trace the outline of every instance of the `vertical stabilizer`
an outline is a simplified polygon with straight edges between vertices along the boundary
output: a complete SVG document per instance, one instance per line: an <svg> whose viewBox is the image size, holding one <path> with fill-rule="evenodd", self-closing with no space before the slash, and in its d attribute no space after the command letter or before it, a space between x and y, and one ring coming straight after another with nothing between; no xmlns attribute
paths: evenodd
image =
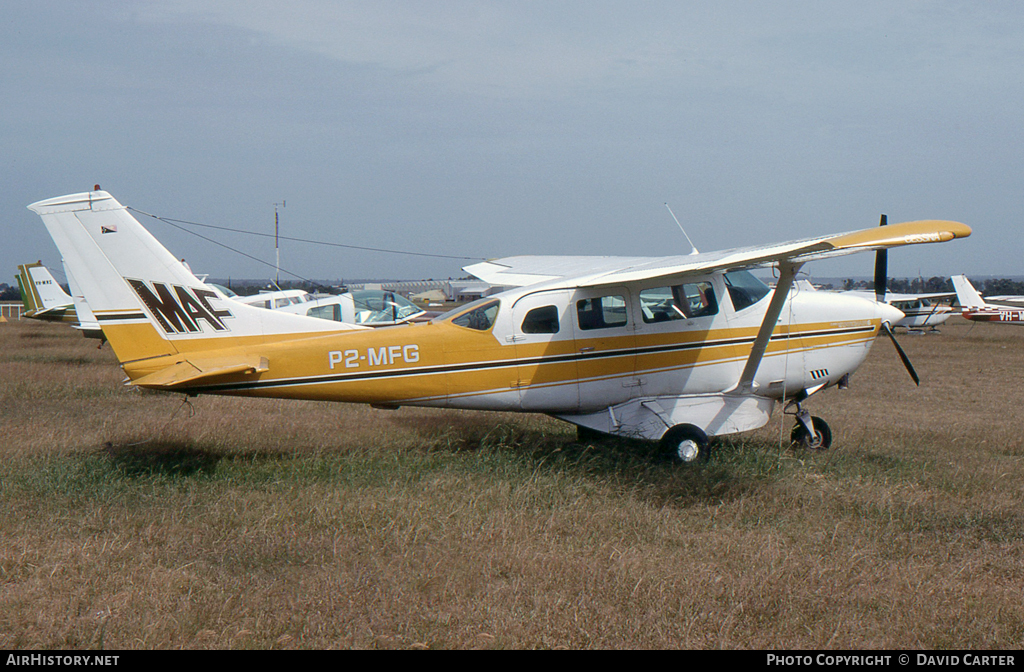
<svg viewBox="0 0 1024 672"><path fill-rule="evenodd" d="M72 307L72 299L61 287L48 269L40 262L19 265L19 272L18 281L26 311L24 316L36 319L51 321L71 321L74 317L71 311Z"/></svg>
<svg viewBox="0 0 1024 672"><path fill-rule="evenodd" d="M969 281L965 275L958 275L951 278L953 284L956 292L958 302L960 303L962 309L979 308L986 306L984 299Z"/></svg>

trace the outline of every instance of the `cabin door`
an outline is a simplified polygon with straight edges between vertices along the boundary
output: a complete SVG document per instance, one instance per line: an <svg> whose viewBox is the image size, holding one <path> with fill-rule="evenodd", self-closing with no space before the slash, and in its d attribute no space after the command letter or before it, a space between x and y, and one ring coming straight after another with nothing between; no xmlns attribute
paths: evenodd
<svg viewBox="0 0 1024 672"><path fill-rule="evenodd" d="M512 385L518 389L523 410L546 412L575 412L579 407L579 385L575 352L574 326L568 290L540 291L526 295L517 300L512 309L513 332L510 337L516 348L517 367Z"/></svg>
<svg viewBox="0 0 1024 672"><path fill-rule="evenodd" d="M572 293L569 311L575 326L575 353L580 384L580 406L582 412L592 412L622 403L641 394L640 381L636 374L636 326L632 309L633 303L631 293L626 287L601 287L580 289Z"/></svg>

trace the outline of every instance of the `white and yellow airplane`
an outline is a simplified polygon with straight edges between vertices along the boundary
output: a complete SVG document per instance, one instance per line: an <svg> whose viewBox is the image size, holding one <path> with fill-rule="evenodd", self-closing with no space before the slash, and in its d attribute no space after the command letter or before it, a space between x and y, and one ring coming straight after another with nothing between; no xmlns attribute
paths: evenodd
<svg viewBox="0 0 1024 672"><path fill-rule="evenodd" d="M864 360L878 332L904 315L885 303L824 293L791 291L797 270L808 260L919 243L941 242L968 236L971 228L957 222L919 221L780 244L712 253L658 258L515 258L491 263L496 274L527 275L538 281L464 306L424 324L373 329L245 306L225 299L198 280L107 192L95 191L48 199L28 206L39 214L80 285L132 385L188 394L224 394L368 403L386 409L406 405L546 413L599 433L661 441L666 451L680 462L706 459L709 437L754 429L767 423L777 403L796 409L795 438L812 447L827 447L832 438L826 422L810 416L799 404L820 390L843 382ZM776 265L780 277L773 292L747 269Z"/></svg>

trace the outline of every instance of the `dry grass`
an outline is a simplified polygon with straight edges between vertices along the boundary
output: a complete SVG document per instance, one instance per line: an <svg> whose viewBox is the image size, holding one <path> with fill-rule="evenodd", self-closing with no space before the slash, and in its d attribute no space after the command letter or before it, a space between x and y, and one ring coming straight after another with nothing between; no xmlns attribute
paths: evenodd
<svg viewBox="0 0 1024 672"><path fill-rule="evenodd" d="M727 648L1019 648L1024 640L1024 508L1024 447L1017 432L1024 395L1016 381L1024 363L1024 328L953 323L939 335L901 337L925 382L914 389L887 341L879 341L848 392L828 391L808 405L835 430L834 449L824 454L794 454L778 440L791 426L776 419L762 431L720 443L711 466L683 471L658 461L647 444L580 445L570 427L540 416L523 416L206 397L196 400L194 418L178 397L127 390L111 355L62 325L0 324L0 507L0 648L379 648L688 647Z"/></svg>

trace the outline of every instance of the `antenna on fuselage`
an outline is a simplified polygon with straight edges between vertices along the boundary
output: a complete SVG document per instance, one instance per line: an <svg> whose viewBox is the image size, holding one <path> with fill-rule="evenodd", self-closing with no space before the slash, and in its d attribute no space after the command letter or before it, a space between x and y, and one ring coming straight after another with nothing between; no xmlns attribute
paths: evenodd
<svg viewBox="0 0 1024 672"><path fill-rule="evenodd" d="M689 255L694 255L699 254L699 252L687 234L685 230L674 213L666 201L665 205L673 219L682 232L687 241L691 246L692 250Z"/></svg>

